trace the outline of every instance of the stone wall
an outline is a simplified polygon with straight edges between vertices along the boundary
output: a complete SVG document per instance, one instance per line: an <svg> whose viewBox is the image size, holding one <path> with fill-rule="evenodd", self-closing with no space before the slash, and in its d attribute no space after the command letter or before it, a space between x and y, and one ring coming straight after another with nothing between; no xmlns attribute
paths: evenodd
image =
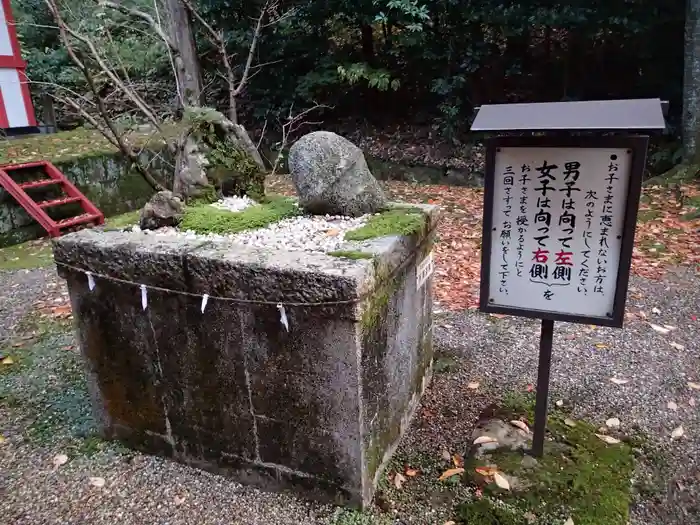
<svg viewBox="0 0 700 525"><path fill-rule="evenodd" d="M152 194L152 190L139 173L129 169L129 164L118 152L89 155L61 161L55 164L67 177L73 183L107 216L119 214L142 207ZM0 247L14 244L43 236L45 232L16 202L6 191L0 188ZM152 168L165 181L172 176L171 163L159 156L152 159ZM52 215L56 218L61 218L75 211L67 208L52 210ZM34 189L32 196L41 201L41 191ZM148 158L154 157L152 153L143 153Z"/></svg>
<svg viewBox="0 0 700 525"><path fill-rule="evenodd" d="M163 454L182 462L272 490L291 489L312 498L362 506L370 503L381 473L407 427L430 376L432 360L432 279L417 287L417 266L431 249L438 214L434 207L424 206L428 217L423 233L407 237L394 236L363 243L360 249L374 258L356 259L246 247L221 240L198 240L95 229L70 234L54 241L54 254L60 275L67 279L81 350L85 359L94 406L104 434L151 453ZM187 294L149 290L146 311L142 309L140 283ZM84 270L95 274L96 288L90 292ZM288 329L282 324L276 303L284 303ZM212 295L203 315L201 295ZM130 281L135 285L108 280L104 276Z"/></svg>

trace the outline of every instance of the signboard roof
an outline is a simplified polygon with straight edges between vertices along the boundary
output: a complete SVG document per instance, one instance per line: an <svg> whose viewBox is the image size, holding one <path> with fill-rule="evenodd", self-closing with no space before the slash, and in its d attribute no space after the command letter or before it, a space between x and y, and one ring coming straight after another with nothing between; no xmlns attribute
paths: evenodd
<svg viewBox="0 0 700 525"><path fill-rule="evenodd" d="M471 131L527 131L580 130L584 131L623 130L665 130L665 124L661 99L645 99L531 103L482 105L471 127Z"/></svg>

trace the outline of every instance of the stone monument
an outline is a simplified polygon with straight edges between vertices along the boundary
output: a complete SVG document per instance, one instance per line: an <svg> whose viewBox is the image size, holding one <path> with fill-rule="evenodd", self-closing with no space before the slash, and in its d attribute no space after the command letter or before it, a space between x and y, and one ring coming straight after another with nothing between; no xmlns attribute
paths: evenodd
<svg viewBox="0 0 700 525"><path fill-rule="evenodd" d="M421 205L424 221L419 231L409 235L391 235L348 244L357 257L248 247L225 238L202 238L104 229L82 230L54 241L54 256L60 275L67 280L80 346L86 365L93 405L103 434L149 453L155 453L270 490L291 489L311 498L360 506L369 505L379 478L409 422L430 377L432 360L432 278L419 272L430 253L439 212L435 206ZM360 199L368 203L366 190Z"/></svg>

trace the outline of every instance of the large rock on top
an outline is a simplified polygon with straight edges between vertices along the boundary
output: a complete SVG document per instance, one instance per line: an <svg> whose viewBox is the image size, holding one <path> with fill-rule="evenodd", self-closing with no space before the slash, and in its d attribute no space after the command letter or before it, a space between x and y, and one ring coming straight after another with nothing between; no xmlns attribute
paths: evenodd
<svg viewBox="0 0 700 525"><path fill-rule="evenodd" d="M313 214L324 214L354 216L377 212L385 206L387 202L381 187L370 171L361 149L346 139L334 133L325 131L316 131L303 136L291 147L288 160L290 173L299 196L301 207Z"/></svg>

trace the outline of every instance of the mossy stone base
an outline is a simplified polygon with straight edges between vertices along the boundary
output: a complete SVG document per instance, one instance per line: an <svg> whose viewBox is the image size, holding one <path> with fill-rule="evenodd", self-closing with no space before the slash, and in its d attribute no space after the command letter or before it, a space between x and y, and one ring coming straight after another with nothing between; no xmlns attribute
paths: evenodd
<svg viewBox="0 0 700 525"><path fill-rule="evenodd" d="M104 434L133 446L271 490L291 489L309 497L361 507L369 505L382 472L408 425L430 376L432 357L432 324L431 279L417 286L416 268L433 237L422 233L377 238L367 242L371 260L240 246L227 239L192 239L143 235L117 231L84 230L54 240L54 255L61 275L66 277L97 418ZM139 284L186 294L149 292L146 312L140 304ZM85 275L69 267L82 268L95 274L96 288L89 291ZM438 220L435 207L425 208L426 225ZM203 294L211 296L203 316L201 309ZM98 278L104 274L138 286ZM286 325L281 322L279 304L285 305Z"/></svg>

